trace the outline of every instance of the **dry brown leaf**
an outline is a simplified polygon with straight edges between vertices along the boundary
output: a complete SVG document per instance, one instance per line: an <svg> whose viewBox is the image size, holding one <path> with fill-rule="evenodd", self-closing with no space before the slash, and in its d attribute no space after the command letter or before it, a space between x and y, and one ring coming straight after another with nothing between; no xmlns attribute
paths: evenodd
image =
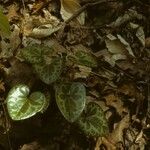
<svg viewBox="0 0 150 150"><path fill-rule="evenodd" d="M5 40L4 38L1 42L1 48L2 50L0 54L0 58L8 58L12 57L15 50L17 49L21 42L20 35L20 29L17 25L13 25L14 29L9 38L8 38L10 42L5 41Z"/></svg>
<svg viewBox="0 0 150 150"><path fill-rule="evenodd" d="M1 79L0 81L0 92L5 92L5 88L4 83Z"/></svg>
<svg viewBox="0 0 150 150"><path fill-rule="evenodd" d="M116 124L115 128L111 134L109 135L107 139L110 141L112 141L110 142L115 144L119 142L123 142L123 131L124 129L129 127L130 119L129 118L129 114L127 114L120 122Z"/></svg>
<svg viewBox="0 0 150 150"><path fill-rule="evenodd" d="M127 10L123 16L119 16L116 20L117 21L112 22L109 26L114 27L112 28L116 28L128 21L129 21L135 18L139 20L143 19L144 18L143 15L140 14L132 8L133 9L129 9L128 12Z"/></svg>
<svg viewBox="0 0 150 150"><path fill-rule="evenodd" d="M145 43L145 45L148 49L150 46L150 37L147 37Z"/></svg>
<svg viewBox="0 0 150 150"><path fill-rule="evenodd" d="M145 34L143 28L144 27L139 27L136 32L136 35L139 40L141 43L144 48L145 46Z"/></svg>
<svg viewBox="0 0 150 150"><path fill-rule="evenodd" d="M96 143L95 149L93 150L101 150L100 146L103 144L106 148L108 150L116 150L116 148L115 144L111 143L107 138L103 137L99 137Z"/></svg>
<svg viewBox="0 0 150 150"><path fill-rule="evenodd" d="M124 38L119 35L117 35L117 37L114 36L110 34L108 34L107 37L106 41L105 39L106 46L108 50L109 53L107 55L103 55L103 56L106 62L107 61L109 63L111 64L109 65L115 66L116 61L119 60L126 60L128 55L130 54L130 55L134 57L134 55L130 46L129 43L126 42Z"/></svg>
<svg viewBox="0 0 150 150"><path fill-rule="evenodd" d="M85 78L86 79L90 74L92 70L90 67L83 66L79 65L76 66L79 68L79 71L76 72L74 78L74 79L81 78Z"/></svg>
<svg viewBox="0 0 150 150"><path fill-rule="evenodd" d="M126 137L125 141L125 145L130 149L128 150L145 150L145 146L146 142L144 137L142 129L141 131L136 130L138 129L133 128L129 128L126 132L125 139ZM132 146L131 144L132 142Z"/></svg>
<svg viewBox="0 0 150 150"><path fill-rule="evenodd" d="M126 55L129 53L130 55L134 57L134 55L130 46L128 42L126 42L124 38L120 35L117 35L117 38L114 36L110 34L107 35L108 39L105 40L106 46L107 47L109 52L113 54L117 54Z"/></svg>
<svg viewBox="0 0 150 150"><path fill-rule="evenodd" d="M51 15L48 11L44 10L43 13L44 13L44 17L40 16L30 16L27 12L24 16L26 17L23 19L22 26L23 30L23 34L24 36L28 36L36 38L41 38L50 36L51 34L55 32L61 28L61 25L59 25L59 20L55 17Z"/></svg>
<svg viewBox="0 0 150 150"><path fill-rule="evenodd" d="M29 36L32 31L34 24L33 23L33 19L28 13L24 13L24 19L22 21L21 28L22 26L23 35L25 36Z"/></svg>
<svg viewBox="0 0 150 150"><path fill-rule="evenodd" d="M40 10L47 4L47 0L39 0L36 4L35 2L33 6L32 10L33 8L33 13L31 14L34 14L38 12Z"/></svg>
<svg viewBox="0 0 150 150"><path fill-rule="evenodd" d="M117 64L119 67L120 68L125 71L128 70L127 72L130 71L128 72L134 75L137 74L141 75L145 74L145 68L144 70L143 65L140 65L140 62L135 63L137 64L130 62L129 60L125 60L123 61L117 62Z"/></svg>
<svg viewBox="0 0 150 150"><path fill-rule="evenodd" d="M13 4L9 6L8 11L7 17L9 21L13 21L11 20L16 19L14 20L19 19L19 14L18 16L17 12L19 8L18 8L17 4Z"/></svg>
<svg viewBox="0 0 150 150"><path fill-rule="evenodd" d="M144 100L144 96L142 94L136 87L134 83L131 82L129 83L129 82L122 85L119 86L118 91L119 92L123 93L124 95L128 95L130 97L136 98L136 99L141 101Z"/></svg>
<svg viewBox="0 0 150 150"><path fill-rule="evenodd" d="M75 12L81 8L80 3L79 5L79 0L61 0L61 10L60 10L62 17L64 20L65 21L71 17ZM77 18L78 22L82 25L84 24L85 20L85 13L84 12L80 14Z"/></svg>
<svg viewBox="0 0 150 150"><path fill-rule="evenodd" d="M106 46L107 47L109 52L113 54L120 54L124 55L126 51L126 50L125 46L120 42L121 41L116 38L117 37L112 38L113 35L111 35L111 39L110 40L110 36L106 36L109 38L105 40Z"/></svg>
<svg viewBox="0 0 150 150"><path fill-rule="evenodd" d="M36 149L41 150L43 149L41 147L36 141L28 144L24 144L20 150L38 150Z"/></svg>
<svg viewBox="0 0 150 150"><path fill-rule="evenodd" d="M123 112L128 112L127 107L126 109L123 105L123 103L119 96L114 94L115 93L112 93L104 97L106 101L106 104L109 106L111 106L115 108L118 113L118 114L122 116Z"/></svg>
<svg viewBox="0 0 150 150"><path fill-rule="evenodd" d="M131 48L129 43L120 35L118 34L117 36L121 43L124 44L125 47L128 52L131 56L135 57L135 56Z"/></svg>
<svg viewBox="0 0 150 150"><path fill-rule="evenodd" d="M129 83L121 85L118 89L119 91L120 92L131 97L135 96L137 91L136 91L135 87L132 83Z"/></svg>

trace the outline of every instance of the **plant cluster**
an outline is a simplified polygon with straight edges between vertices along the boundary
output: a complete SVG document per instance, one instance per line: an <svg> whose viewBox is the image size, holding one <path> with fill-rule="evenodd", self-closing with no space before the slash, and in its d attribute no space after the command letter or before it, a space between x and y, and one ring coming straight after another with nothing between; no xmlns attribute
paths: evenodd
<svg viewBox="0 0 150 150"><path fill-rule="evenodd" d="M31 64L35 72L41 81L48 85L53 84L55 91L55 96L56 102L60 111L66 120L70 122L78 125L80 129L84 131L85 134L92 136L101 136L105 135L108 131L108 126L107 121L103 112L99 105L93 102L86 103L86 87L81 83L65 79L61 75L63 71L65 65L70 61L74 64L82 65L88 67L97 67L97 62L93 55L85 51L81 51L77 50L77 51L65 57L59 55L51 48L47 46L34 44L25 48L21 50L21 53L26 62ZM35 115L39 112L43 112L47 109L49 104L50 98L46 96L41 92L37 91L30 94L30 89L27 85L23 84L16 85L10 90L6 99L7 105L7 109L11 119L16 120L21 120L29 118ZM0 29L1 33L8 35L10 34L10 27L7 19L5 15L0 10Z"/></svg>
<svg viewBox="0 0 150 150"><path fill-rule="evenodd" d="M64 73L64 69L69 60L73 63L82 65L88 67L97 67L97 62L93 55L87 52L83 51L78 51L73 54L68 55L70 56L57 55L55 51L47 46L35 44L24 48L21 50L21 54L27 63L31 64L32 67L39 78L43 82L48 85L52 85L55 91L55 97L57 105L60 111L66 120L79 126L80 129L83 130L86 135L93 136L101 136L105 135L108 131L108 125L104 113L98 104L92 102L86 103L86 89L83 83L78 82L62 76L62 73ZM39 112L43 112L47 109L49 104L50 98L43 93L38 91L31 93L29 87L23 84L18 84L12 88L8 94L6 101L7 101L7 106L10 117L14 120L21 120L29 118L33 116Z"/></svg>

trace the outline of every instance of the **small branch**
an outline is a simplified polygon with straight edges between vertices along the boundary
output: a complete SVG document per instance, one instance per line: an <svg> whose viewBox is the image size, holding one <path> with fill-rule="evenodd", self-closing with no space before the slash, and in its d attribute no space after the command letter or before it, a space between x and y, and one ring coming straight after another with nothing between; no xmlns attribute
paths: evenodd
<svg viewBox="0 0 150 150"><path fill-rule="evenodd" d="M71 21L77 17L84 11L89 7L104 3L109 2L116 2L116 0L99 0L95 2L94 0L94 2L85 4L84 6L79 9L68 19L64 22L63 22L61 27L59 31L57 32L57 36L59 40L61 39L65 28L67 24L71 22ZM106 25L102 25L103 27ZM95 28L94 26L93 28Z"/></svg>
<svg viewBox="0 0 150 150"><path fill-rule="evenodd" d="M85 10L89 7L100 4L107 2L110 2L106 0L99 0L99 1L91 3L88 3L86 4L78 10L67 20L64 22L67 24L71 21L77 17Z"/></svg>

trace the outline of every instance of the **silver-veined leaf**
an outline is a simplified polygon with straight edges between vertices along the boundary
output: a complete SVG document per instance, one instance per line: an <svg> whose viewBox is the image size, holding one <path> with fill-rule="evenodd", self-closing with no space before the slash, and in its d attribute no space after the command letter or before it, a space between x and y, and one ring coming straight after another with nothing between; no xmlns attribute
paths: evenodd
<svg viewBox="0 0 150 150"><path fill-rule="evenodd" d="M62 59L58 57L59 58L52 58L51 63L49 64L44 63L36 64L33 66L40 79L45 83L48 84L50 84L56 81L59 77L62 71Z"/></svg>
<svg viewBox="0 0 150 150"><path fill-rule="evenodd" d="M26 61L27 61L33 64L38 63L43 63L41 62L45 61L45 57L50 55L51 53L52 55L53 50L50 48L49 47L36 44L28 46L24 48L23 48L21 52L22 52L22 54Z"/></svg>
<svg viewBox="0 0 150 150"><path fill-rule="evenodd" d="M108 132L108 126L107 121L104 114L103 110L101 109L99 105L93 102L89 102L86 108L87 109L85 109L80 117L77 122L81 130L83 130L84 133L91 136L95 137L102 136L106 135Z"/></svg>
<svg viewBox="0 0 150 150"><path fill-rule="evenodd" d="M72 82L74 83L65 83L56 85L55 90L55 95L57 104L62 114L69 122L73 122L77 120L78 116L79 117L83 110L85 106L86 98L86 90L84 86L80 83Z"/></svg>
<svg viewBox="0 0 150 150"><path fill-rule="evenodd" d="M21 84L20 84L13 87L8 94L6 101L7 101L7 106L8 112L10 116L13 120L21 120L29 118L35 115L36 113L41 112L43 111L45 106L46 106L47 102L46 97L40 92L35 92L30 95L29 94L30 91L28 86Z"/></svg>

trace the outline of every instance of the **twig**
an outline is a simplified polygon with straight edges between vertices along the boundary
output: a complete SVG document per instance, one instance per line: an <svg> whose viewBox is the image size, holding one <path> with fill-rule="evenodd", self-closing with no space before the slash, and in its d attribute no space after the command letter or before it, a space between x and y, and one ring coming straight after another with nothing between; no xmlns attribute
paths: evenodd
<svg viewBox="0 0 150 150"><path fill-rule="evenodd" d="M33 15L40 11L42 9L50 3L50 1L45 0L47 1L42 1L38 4L39 6L39 7L35 9L32 13Z"/></svg>
<svg viewBox="0 0 150 150"><path fill-rule="evenodd" d="M117 0L111 0L113 1L109 0L111 1L107 0L99 0L99 1L91 3L88 3L86 4L75 12L73 15L64 22L63 22L61 27L57 34L58 39L60 40L61 39L64 32L64 30L67 24L71 22L71 21L77 17L85 10L89 7L100 4L108 2L114 2Z"/></svg>
<svg viewBox="0 0 150 150"><path fill-rule="evenodd" d="M85 10L89 7L100 4L107 2L114 2L114 1L100 0L99 1L91 3L88 3L86 4L78 10L67 20L64 22L67 24L71 21L77 17Z"/></svg>
<svg viewBox="0 0 150 150"><path fill-rule="evenodd" d="M81 29L90 30L104 28L105 27L106 28L110 28L105 25L107 24L101 24L103 25L91 26L76 26L72 25L71 27L77 29L75 28L79 29L80 28Z"/></svg>
<svg viewBox="0 0 150 150"><path fill-rule="evenodd" d="M128 73L126 72L117 65L115 67L116 71L117 69L120 73L121 72L127 77L133 81L135 82L134 77Z"/></svg>

